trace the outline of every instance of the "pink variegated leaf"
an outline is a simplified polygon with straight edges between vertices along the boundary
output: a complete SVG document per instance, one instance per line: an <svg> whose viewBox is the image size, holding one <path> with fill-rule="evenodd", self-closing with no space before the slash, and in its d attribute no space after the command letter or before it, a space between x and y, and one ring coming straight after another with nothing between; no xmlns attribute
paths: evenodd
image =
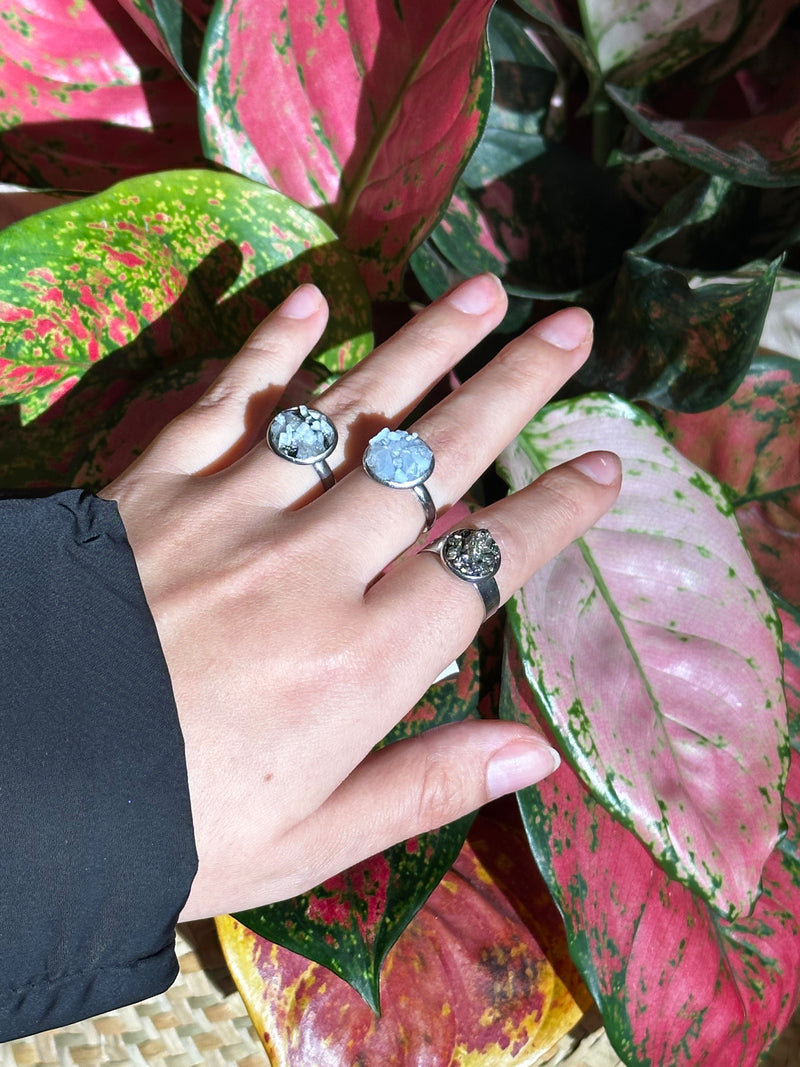
<svg viewBox="0 0 800 1067"><path fill-rule="evenodd" d="M295 0L285 7L266 0L219 0L209 22L199 80L203 137L207 156L252 178L270 184L295 200L322 213L358 259L372 295L397 294L405 262L437 220L479 136L491 99L491 78L484 37L491 0L380 0L376 3Z"/></svg>
<svg viewBox="0 0 800 1067"><path fill-rule="evenodd" d="M547 468L593 448L616 450L623 462L623 488L617 504L582 538L539 571L513 600L510 615L527 676L564 751L596 798L643 842L661 866L729 918L747 911L758 898L761 872L781 833L781 792L788 758L776 615L741 539L729 502L713 479L681 456L643 413L612 396L595 395L551 406L534 419L502 458L506 479L515 490Z"/></svg>
<svg viewBox="0 0 800 1067"><path fill-rule="evenodd" d="M728 922L682 884L670 880L634 835L605 810L566 761L555 773L518 796L533 853L564 918L570 952L601 1011L608 1036L625 1064L657 1067L752 1067L790 1020L800 992L800 866L796 855L800 833L796 786L783 807L790 833L766 858L759 897L751 914ZM511 646L501 707L505 716L536 723L541 717L515 648ZM720 804L739 804L724 780L714 777ZM790 784L800 772L793 751ZM729 722L729 731L737 732L738 722ZM749 707L742 710L741 718L753 714ZM705 763L696 774L708 774Z"/></svg>
<svg viewBox="0 0 800 1067"><path fill-rule="evenodd" d="M201 160L195 98L173 65L159 52L115 0L96 0L91 4L71 4L58 0L0 0L0 45L3 91L0 107L3 152L26 177L25 184L95 191L118 179Z"/></svg>

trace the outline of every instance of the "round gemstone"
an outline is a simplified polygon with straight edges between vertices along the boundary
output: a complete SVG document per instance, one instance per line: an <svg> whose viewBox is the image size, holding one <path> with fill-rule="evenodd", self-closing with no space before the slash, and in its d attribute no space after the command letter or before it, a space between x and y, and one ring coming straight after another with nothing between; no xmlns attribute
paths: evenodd
<svg viewBox="0 0 800 1067"><path fill-rule="evenodd" d="M273 419L268 430L268 442L273 451L285 458L297 463L312 464L330 455L337 443L337 433L331 421L323 414L315 409L302 405L280 411Z"/></svg>
<svg viewBox="0 0 800 1067"><path fill-rule="evenodd" d="M401 430L391 430L384 428L376 436L371 439L364 454L363 463L365 469L374 479L385 485L397 488L408 488L421 484L430 476L434 466L434 457L431 449L417 434Z"/></svg>
<svg viewBox="0 0 800 1067"><path fill-rule="evenodd" d="M499 547L487 529L460 529L447 536L442 547L442 558L457 575L469 581L478 581L496 574L500 566L501 556Z"/></svg>

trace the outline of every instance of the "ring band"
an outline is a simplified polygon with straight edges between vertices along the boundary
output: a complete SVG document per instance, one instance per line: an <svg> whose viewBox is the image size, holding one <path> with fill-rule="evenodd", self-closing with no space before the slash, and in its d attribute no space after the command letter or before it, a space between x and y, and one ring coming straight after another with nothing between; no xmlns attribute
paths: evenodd
<svg viewBox="0 0 800 1067"><path fill-rule="evenodd" d="M438 555L443 565L460 579L473 585L481 596L486 618L495 612L500 605L500 593L494 576L501 565L501 550L489 531L484 528L463 528L452 531L434 541L424 549Z"/></svg>
<svg viewBox="0 0 800 1067"><path fill-rule="evenodd" d="M282 410L271 420L267 432L267 442L272 451L279 456L294 463L313 466L322 483L324 489L330 489L335 483L335 479L326 459L335 449L338 439L338 434L331 420L318 410L301 405Z"/></svg>
<svg viewBox="0 0 800 1067"><path fill-rule="evenodd" d="M370 440L363 457L363 468L373 480L387 487L401 489L411 489L422 505L424 516L423 532L429 530L435 523L437 516L436 507L429 492L424 483L431 475L435 462L432 450L416 433L399 430L390 430L387 426Z"/></svg>

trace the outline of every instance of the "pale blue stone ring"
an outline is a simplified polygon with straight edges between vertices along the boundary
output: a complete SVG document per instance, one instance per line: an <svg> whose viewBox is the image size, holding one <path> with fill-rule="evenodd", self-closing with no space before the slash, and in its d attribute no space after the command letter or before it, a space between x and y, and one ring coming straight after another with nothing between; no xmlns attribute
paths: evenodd
<svg viewBox="0 0 800 1067"><path fill-rule="evenodd" d="M434 458L432 450L416 433L385 428L370 440L363 457L363 467L367 474L377 482L390 488L411 489L420 501L424 514L424 531L429 530L437 519L436 509L430 494L424 484L434 469Z"/></svg>
<svg viewBox="0 0 800 1067"><path fill-rule="evenodd" d="M267 432L267 442L274 453L294 463L313 466L325 489L331 488L336 480L326 460L335 449L338 439L337 431L329 418L318 410L302 405L281 410L270 422Z"/></svg>

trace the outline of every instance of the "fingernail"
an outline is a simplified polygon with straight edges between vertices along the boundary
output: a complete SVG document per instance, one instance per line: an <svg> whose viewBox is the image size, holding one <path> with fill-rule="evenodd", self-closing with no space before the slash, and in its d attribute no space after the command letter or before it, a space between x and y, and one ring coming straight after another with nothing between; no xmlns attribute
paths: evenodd
<svg viewBox="0 0 800 1067"><path fill-rule="evenodd" d="M572 465L596 483L605 486L613 484L619 477L621 469L620 459L613 453L601 451L588 453L572 461Z"/></svg>
<svg viewBox="0 0 800 1067"><path fill-rule="evenodd" d="M570 307L557 312L536 324L532 328L532 332L549 343L564 350L572 351L584 342L591 336L593 329L593 322L591 316L584 309L577 307Z"/></svg>
<svg viewBox="0 0 800 1067"><path fill-rule="evenodd" d="M293 319L302 319L310 317L320 306L322 298L321 291L313 284L303 284L291 293L276 310L276 314Z"/></svg>
<svg viewBox="0 0 800 1067"><path fill-rule="evenodd" d="M534 784L557 769L561 762L560 754L541 740L529 741L521 739L503 747L491 757L487 769L487 789L491 800Z"/></svg>
<svg viewBox="0 0 800 1067"><path fill-rule="evenodd" d="M469 279L457 287L445 298L450 305L465 313L473 315L481 315L494 307L502 290L502 286L498 278L491 274L482 274Z"/></svg>

